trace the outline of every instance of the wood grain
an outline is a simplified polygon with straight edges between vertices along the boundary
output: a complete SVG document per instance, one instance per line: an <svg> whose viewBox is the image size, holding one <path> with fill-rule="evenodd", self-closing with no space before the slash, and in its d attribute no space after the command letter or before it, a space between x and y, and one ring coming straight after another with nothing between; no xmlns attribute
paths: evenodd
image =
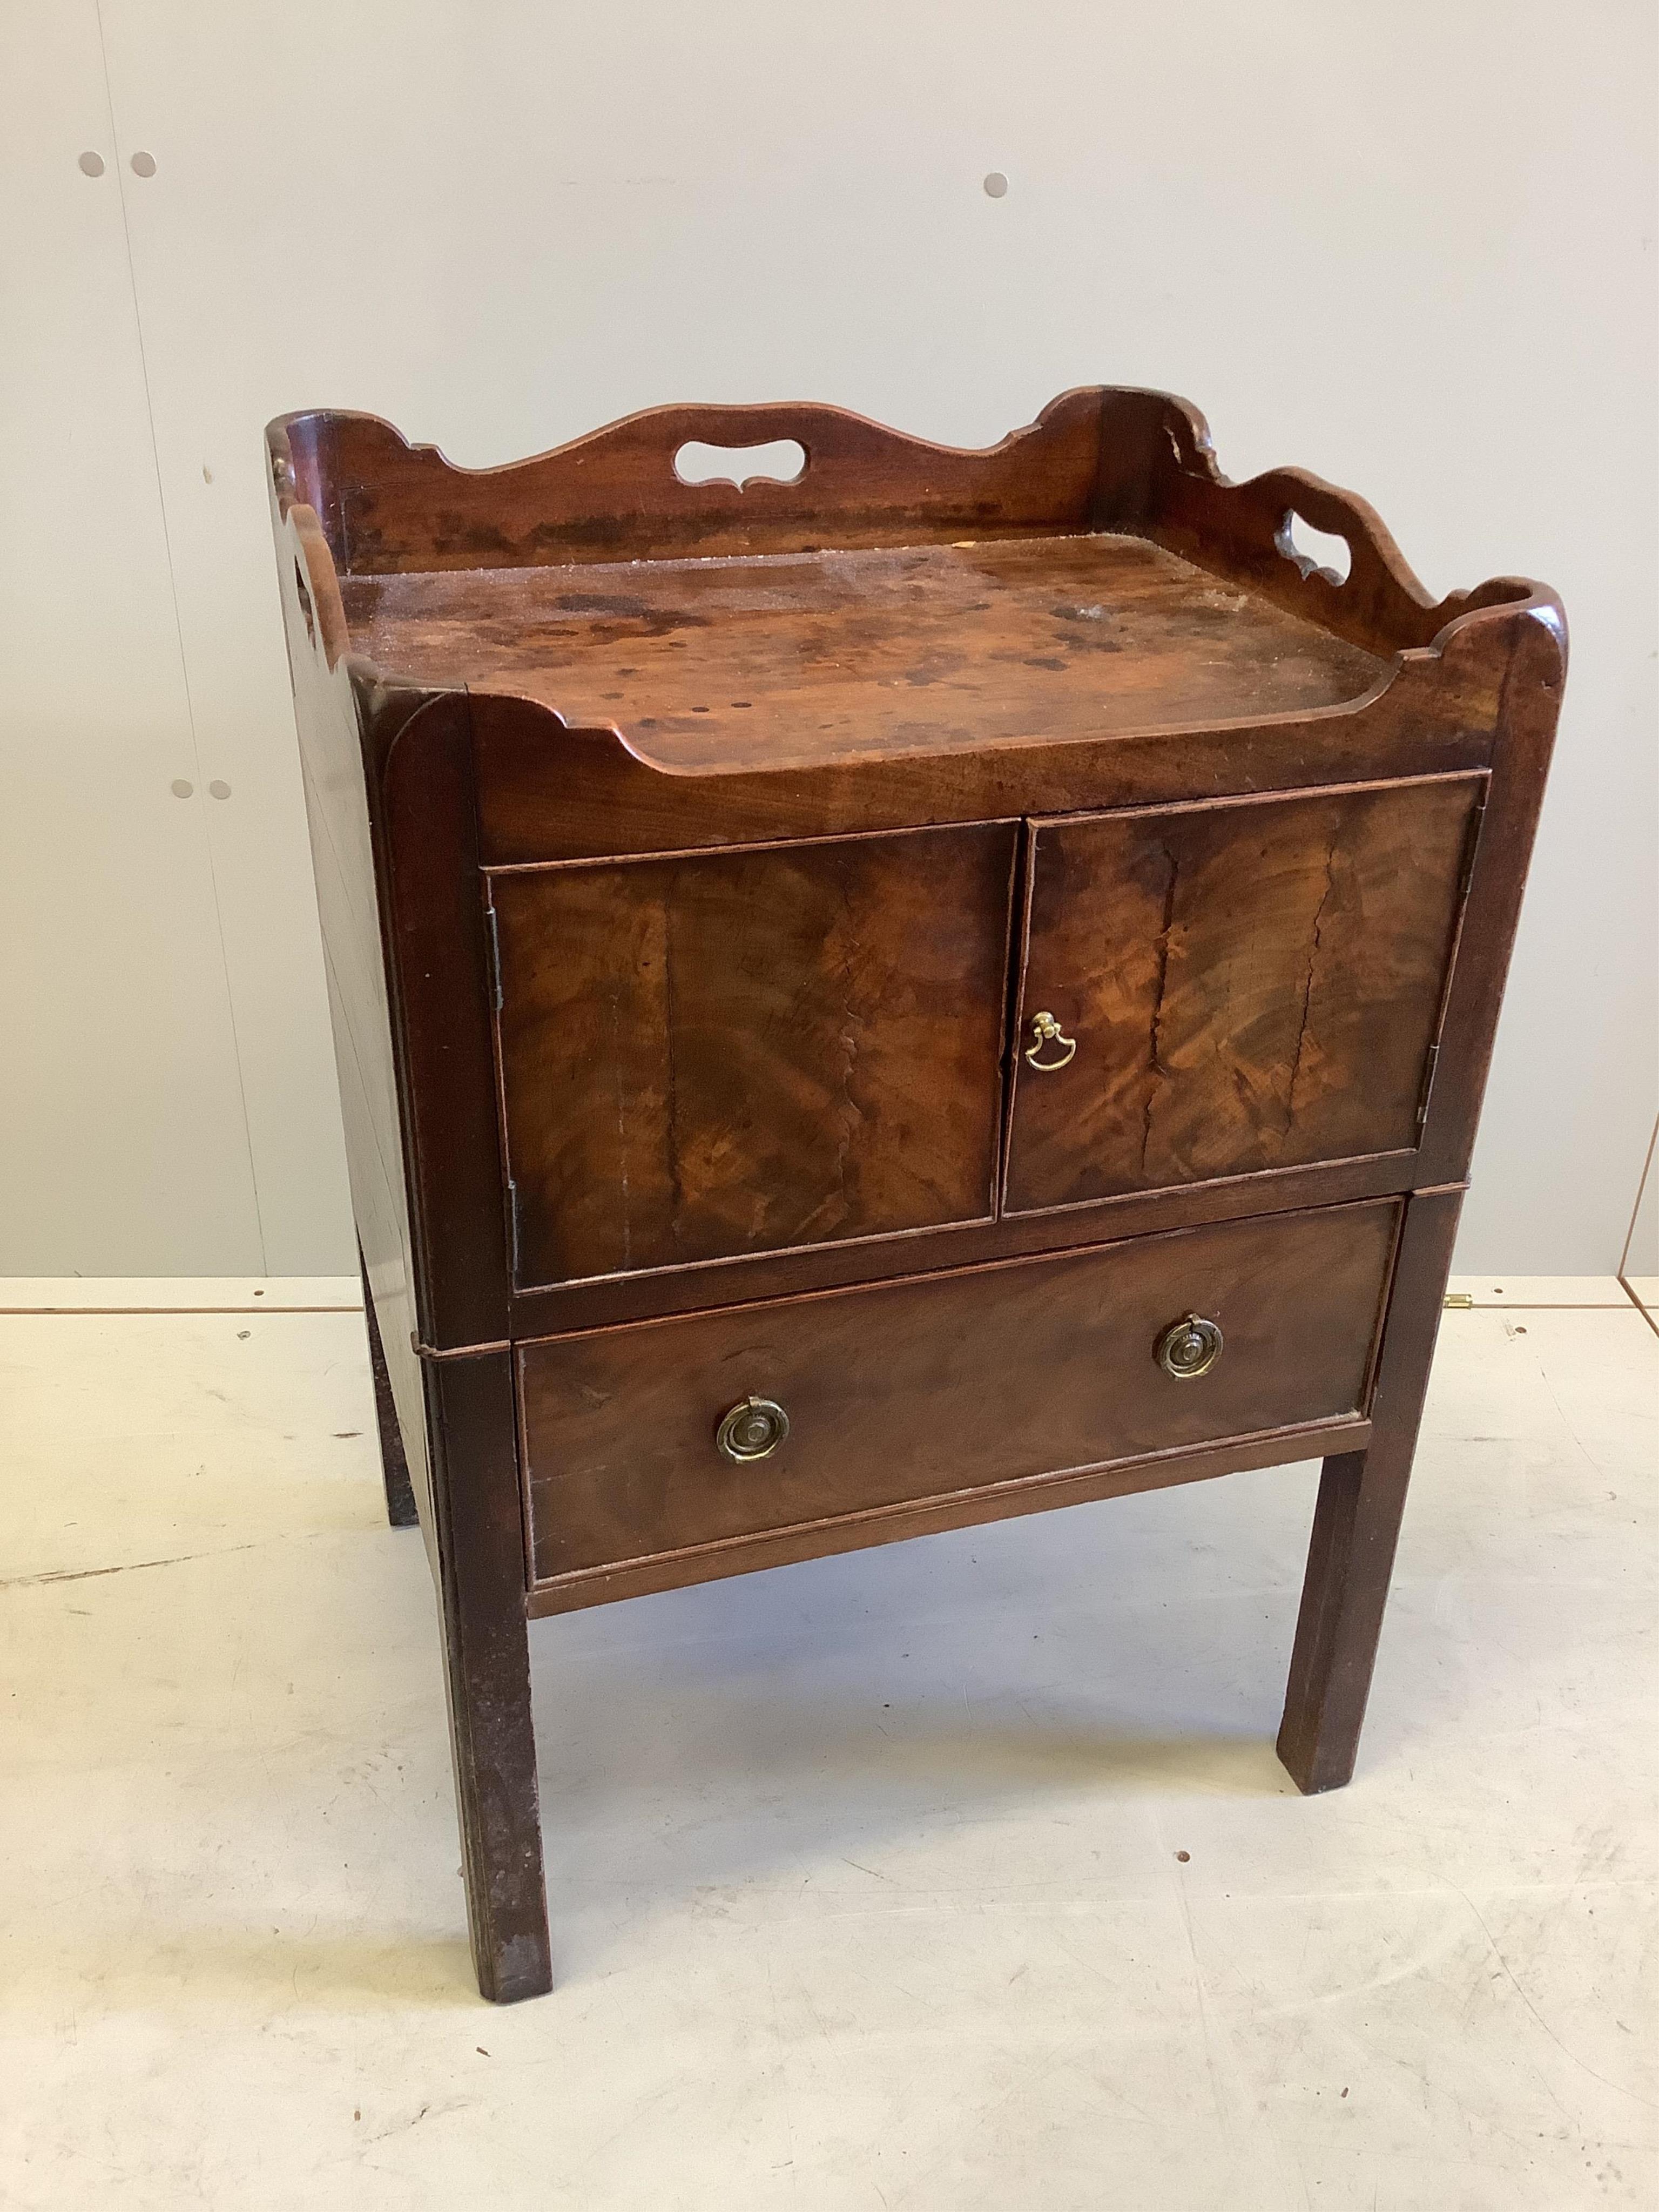
<svg viewBox="0 0 1659 2212"><path fill-rule="evenodd" d="M1019 1015L1022 1046L1038 1010L1050 1011L1078 1048L1067 1066L1044 1073L1017 1056L1006 1203L1013 1212L1258 1170L1413 1147L1461 903L1463 861L1485 779L1450 777L1043 823L1034 830L1027 954Z"/></svg>
<svg viewBox="0 0 1659 2212"><path fill-rule="evenodd" d="M994 1208L1014 829L1007 824L611 866L498 876L491 886L501 960L501 1060L508 1164L517 1213L517 1280L532 1285L991 1216Z"/></svg>
<svg viewBox="0 0 1659 2212"><path fill-rule="evenodd" d="M523 1348L519 1363L526 1474L535 1580L909 1500L1363 1412L1371 1351L1400 1208L1386 1202L1185 1231L1095 1250L568 1338ZM715 1450L714 1430L724 1411L750 1393L780 1401L793 1424L787 1440L764 1462L733 1467ZM1228 1341L1214 1372L1194 1382L1176 1382L1157 1364L1153 1347L1164 1326L1194 1308L1220 1323Z"/></svg>
<svg viewBox="0 0 1659 2212"><path fill-rule="evenodd" d="M1236 484L1219 471L1202 416L1187 402L1167 393L1121 387L1081 387L1058 396L1034 422L983 450L952 449L820 404L661 407L622 419L549 453L494 469L460 469L377 416L322 411L281 417L266 433L287 495L313 508L340 575L800 553L1085 532L1127 532L1167 547L1372 652L1422 647L1462 612L1528 598L1527 581L1508 577L1437 602L1413 574L1380 519L1364 500L1302 470L1279 469ZM686 483L673 465L684 441L739 447L787 439L801 443L807 463L794 482ZM1283 535L1291 512L1348 540L1352 567L1346 581L1300 561Z"/></svg>
<svg viewBox="0 0 1659 2212"><path fill-rule="evenodd" d="M614 726L641 757L684 772L718 772L742 763L777 770L1042 737L1050 742L1286 714L1350 702L1376 688L1388 662L1141 539L1095 535L749 558L349 577L341 587L354 647L406 679L522 695L582 726Z"/></svg>
<svg viewBox="0 0 1659 2212"><path fill-rule="evenodd" d="M1093 811L1487 768L1499 731L1499 700L1516 637L1534 617L1506 611L1474 616L1438 649L1408 657L1376 693L1355 704L1253 722L1202 723L1182 730L1051 740L1042 733L981 747L871 756L782 770L751 759L706 774L673 771L636 757L613 732L569 727L539 703L482 690L470 695L477 765L480 855L489 868L1000 818Z"/></svg>

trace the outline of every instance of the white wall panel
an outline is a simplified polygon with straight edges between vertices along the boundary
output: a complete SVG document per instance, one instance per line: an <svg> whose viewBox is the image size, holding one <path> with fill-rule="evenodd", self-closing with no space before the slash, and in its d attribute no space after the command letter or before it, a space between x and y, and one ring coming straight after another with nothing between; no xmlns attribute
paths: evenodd
<svg viewBox="0 0 1659 2212"><path fill-rule="evenodd" d="M368 406L471 464L515 457L661 399L822 397L944 440L992 440L1071 382L1112 380L1172 386L1206 408L1231 473L1300 460L1370 495L1434 588L1520 568L1564 592L1576 633L1567 713L1458 1264L1536 1272L1607 1271L1615 1261L1654 1100L1654 467L1652 9L1646 0L1485 0L1333 9L1325 0L1039 5L732 0L719 9L371 0L104 0L120 149L155 154L153 179L123 173L181 618L205 771L234 788L210 819L268 1249L296 1270L347 1266L335 1113L260 472L258 430L270 414L306 404ZM994 202L980 183L995 167L1012 186Z"/></svg>
<svg viewBox="0 0 1659 2212"><path fill-rule="evenodd" d="M0 750L6 773L0 830L0 952L6 1064L0 1100L0 1265L9 1273L261 1273L264 1269L202 796L177 630L94 5L72 0L33 0L8 10L5 46L13 70L0 149L0 405L7 454L0 551ZM82 150L102 155L105 173L90 179L76 167ZM188 800L171 794L174 778L196 787Z"/></svg>

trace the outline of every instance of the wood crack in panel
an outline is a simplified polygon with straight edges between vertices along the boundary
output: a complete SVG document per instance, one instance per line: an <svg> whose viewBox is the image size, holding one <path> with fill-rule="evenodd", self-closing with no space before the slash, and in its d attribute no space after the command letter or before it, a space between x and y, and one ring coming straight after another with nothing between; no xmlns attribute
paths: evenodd
<svg viewBox="0 0 1659 2212"><path fill-rule="evenodd" d="M1288 1138L1295 1124L1297 1087L1301 1076L1310 1024L1312 996L1322 949L1324 917L1334 891L1340 832L1334 831L1326 850L1324 886L1312 921L1308 963L1302 992L1298 1024L1287 1088L1284 1135Z"/></svg>
<svg viewBox="0 0 1659 2212"><path fill-rule="evenodd" d="M843 1054L835 1171L841 1217L845 1218L848 1204L847 1174L856 1123L864 1119L854 1097L853 1085L860 1042L861 1018L855 1007L855 961L856 932L850 887L844 855L836 872L846 929L841 966L842 1021L839 1035Z"/></svg>
<svg viewBox="0 0 1659 2212"><path fill-rule="evenodd" d="M628 1146L626 1077L622 1052L621 985L613 985L609 996L611 1028L611 1060L615 1081L620 1195L619 1217L622 1246L622 1266L624 1273L631 1267L631 1200Z"/></svg>
<svg viewBox="0 0 1659 2212"><path fill-rule="evenodd" d="M1139 1170L1143 1181L1147 1174L1155 1106L1170 1074L1162 1060L1163 1028L1170 960L1170 940L1173 927L1180 860L1167 842L1161 846L1168 867L1162 916L1158 939L1158 969L1155 997L1148 1036L1148 1074L1143 1111Z"/></svg>

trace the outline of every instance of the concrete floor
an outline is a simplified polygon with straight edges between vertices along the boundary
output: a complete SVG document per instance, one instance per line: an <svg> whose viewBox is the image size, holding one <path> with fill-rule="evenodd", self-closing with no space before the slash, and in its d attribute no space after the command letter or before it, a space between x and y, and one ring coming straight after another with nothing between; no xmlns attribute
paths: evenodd
<svg viewBox="0 0 1659 2212"><path fill-rule="evenodd" d="M1358 1778L1345 1793L1300 1800L1272 1754L1313 1489L1311 1468L1280 1469L785 1570L546 1623L532 1630L558 1991L498 2012L470 1984L430 1587L419 1537L383 1525L361 1320L337 1285L69 1285L68 1302L246 1304L246 1312L1 1316L4 1586L0 1600L0 2202L10 2208L435 2208L1123 2212L1523 2212L1659 2204L1659 1802L1655 1749L1657 1335L1611 1284L1505 1285L1448 1318ZM12 1285L0 1304L53 1304L52 1286Z"/></svg>

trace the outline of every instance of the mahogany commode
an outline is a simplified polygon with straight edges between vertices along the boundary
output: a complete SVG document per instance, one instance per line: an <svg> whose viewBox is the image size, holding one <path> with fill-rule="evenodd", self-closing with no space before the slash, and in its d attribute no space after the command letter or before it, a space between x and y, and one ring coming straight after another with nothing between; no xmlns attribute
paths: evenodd
<svg viewBox="0 0 1659 2212"><path fill-rule="evenodd" d="M1078 390L987 452L942 449L823 406L659 408L514 467L467 471L358 413L296 414L268 432L276 540L392 1518L421 1521L440 1595L474 1960L486 1996L513 2000L550 1986L526 1624L534 1616L1024 1511L1316 1455L1325 1459L1279 1751L1304 1791L1351 1776L1460 1204L1565 671L1565 623L1553 593L1516 578L1431 602L1364 502L1295 470L1228 483L1194 410L1164 394ZM793 479L691 483L675 467L688 442L743 448L790 438L805 454ZM1294 519L1347 543L1344 579L1299 550Z"/></svg>

